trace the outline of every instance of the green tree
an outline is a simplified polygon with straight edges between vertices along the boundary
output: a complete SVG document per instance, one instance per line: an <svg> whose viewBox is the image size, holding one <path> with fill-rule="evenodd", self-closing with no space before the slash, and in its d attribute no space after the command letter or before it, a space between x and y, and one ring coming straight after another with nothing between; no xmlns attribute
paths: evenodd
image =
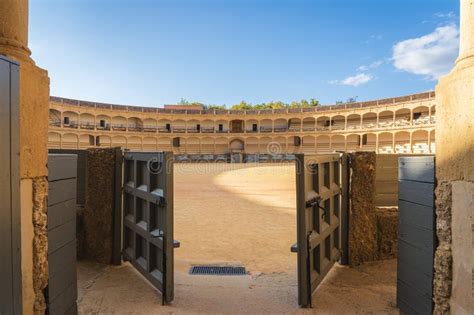
<svg viewBox="0 0 474 315"><path fill-rule="evenodd" d="M231 107L232 110L249 110L253 109L252 105L248 103L244 102L246 101L241 101L239 104L233 105Z"/></svg>

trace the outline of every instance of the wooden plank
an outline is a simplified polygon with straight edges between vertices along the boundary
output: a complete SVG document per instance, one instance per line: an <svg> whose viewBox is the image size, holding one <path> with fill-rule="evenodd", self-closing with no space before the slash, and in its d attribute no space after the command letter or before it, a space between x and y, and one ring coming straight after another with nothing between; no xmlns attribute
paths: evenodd
<svg viewBox="0 0 474 315"><path fill-rule="evenodd" d="M399 225L403 224L408 223L412 225L432 231L434 231L435 221L435 215L433 207L426 206L406 201L399 200L398 204L399 210Z"/></svg>
<svg viewBox="0 0 474 315"><path fill-rule="evenodd" d="M51 254L60 248L64 246L72 241L76 238L76 220L72 220L68 222L49 231L48 234L48 253Z"/></svg>
<svg viewBox="0 0 474 315"><path fill-rule="evenodd" d="M399 179L407 181L418 181L431 183L435 183L435 172L434 170L435 160L434 156L421 156L417 157L401 157L399 164Z"/></svg>
<svg viewBox="0 0 474 315"><path fill-rule="evenodd" d="M61 272L70 264L75 264L76 260L76 240L74 240L69 243L48 255L48 265L49 277L51 278L55 276Z"/></svg>
<svg viewBox="0 0 474 315"><path fill-rule="evenodd" d="M75 199L71 199L48 207L48 230L54 229L56 227L74 219L75 219L77 212L77 208L78 206Z"/></svg>
<svg viewBox="0 0 474 315"><path fill-rule="evenodd" d="M69 287L72 285L77 286L76 263L66 265L66 268L53 277L49 278L48 289L48 295L50 303L51 303L65 291Z"/></svg>
<svg viewBox="0 0 474 315"><path fill-rule="evenodd" d="M422 295L428 298L431 298L433 290L433 284L432 277L420 272L413 268L405 262L398 262L397 267L397 279L401 280L408 286L416 289Z"/></svg>
<svg viewBox="0 0 474 315"><path fill-rule="evenodd" d="M422 295L415 289L409 286L401 280L397 280L397 305L400 307L407 306L411 309L407 310L401 308L401 314L409 314L432 315L432 300ZM409 310L416 311L413 313Z"/></svg>
<svg viewBox="0 0 474 315"><path fill-rule="evenodd" d="M433 207L434 203L434 184L430 183L410 181L400 180L399 183L399 200L407 201L427 206Z"/></svg>
<svg viewBox="0 0 474 315"><path fill-rule="evenodd" d="M49 183L48 206L50 206L76 198L76 178L71 178L73 179L68 179L59 181L51 182Z"/></svg>
<svg viewBox="0 0 474 315"><path fill-rule="evenodd" d="M429 252L418 248L413 245L406 242L404 240L398 239L398 261L402 261L411 267L416 269L418 272L422 272L428 276L432 276L433 272L433 259L434 261L433 249Z"/></svg>
<svg viewBox="0 0 474 315"><path fill-rule="evenodd" d="M72 178L77 178L77 155L67 154L48 154L48 181L50 182Z"/></svg>

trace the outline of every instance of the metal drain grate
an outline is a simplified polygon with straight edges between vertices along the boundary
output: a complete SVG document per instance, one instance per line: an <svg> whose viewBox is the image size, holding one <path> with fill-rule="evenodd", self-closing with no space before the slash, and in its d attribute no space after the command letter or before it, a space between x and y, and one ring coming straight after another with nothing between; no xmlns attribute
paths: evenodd
<svg viewBox="0 0 474 315"><path fill-rule="evenodd" d="M217 275L221 276L228 275L246 275L245 267L225 266L215 266L205 265L201 265L199 266L192 266L190 269L189 273L192 275Z"/></svg>

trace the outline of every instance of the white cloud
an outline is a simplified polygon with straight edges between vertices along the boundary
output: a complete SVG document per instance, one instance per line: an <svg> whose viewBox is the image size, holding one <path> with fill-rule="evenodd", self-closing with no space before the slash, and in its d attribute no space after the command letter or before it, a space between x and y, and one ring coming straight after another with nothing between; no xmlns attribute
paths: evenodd
<svg viewBox="0 0 474 315"><path fill-rule="evenodd" d="M360 85L365 84L369 82L374 79L372 75L363 73L360 73L353 76L350 76L342 80L333 80L328 83L333 84L335 84L352 86L356 87Z"/></svg>
<svg viewBox="0 0 474 315"><path fill-rule="evenodd" d="M368 71L366 70L377 68L383 64L383 62L382 60L378 60L373 62L372 63L367 65L363 65L357 68L358 71Z"/></svg>
<svg viewBox="0 0 474 315"><path fill-rule="evenodd" d="M458 55L459 49L459 29L454 25L449 25L436 28L434 32L421 37L401 41L395 44L392 49L393 52L392 57L394 67L400 70L419 75L422 75L432 80L434 80L448 73L452 67Z"/></svg>
<svg viewBox="0 0 474 315"><path fill-rule="evenodd" d="M454 12L451 11L446 13L440 12L438 12L434 14L435 17L443 19L452 19L456 17L456 14L455 16Z"/></svg>

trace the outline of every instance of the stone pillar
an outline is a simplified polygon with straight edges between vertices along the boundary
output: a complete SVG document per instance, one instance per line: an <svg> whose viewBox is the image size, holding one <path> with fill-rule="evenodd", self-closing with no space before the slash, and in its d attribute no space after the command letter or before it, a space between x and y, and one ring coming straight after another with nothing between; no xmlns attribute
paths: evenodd
<svg viewBox="0 0 474 315"><path fill-rule="evenodd" d="M460 54L455 66L451 73L440 79L436 89L437 108L436 137L436 174L438 185L436 191L437 222L436 226L439 245L436 251L434 290L435 314L474 314L472 272L473 268L472 251L472 219L474 192L474 76L474 0L461 0L460 47Z"/></svg>
<svg viewBox="0 0 474 315"><path fill-rule="evenodd" d="M377 259L378 246L377 241L377 224L375 200L376 152L355 152L350 154L350 167L351 171L350 182L350 197L349 222L349 264L353 267L364 262L373 261Z"/></svg>
<svg viewBox="0 0 474 315"><path fill-rule="evenodd" d="M47 157L47 141L49 94L49 79L46 71L37 67L30 57L31 53L28 47L28 0L1 0L0 5L0 53L20 63L20 160L21 236L22 302L24 314L43 313L46 306L43 290L47 285Z"/></svg>

